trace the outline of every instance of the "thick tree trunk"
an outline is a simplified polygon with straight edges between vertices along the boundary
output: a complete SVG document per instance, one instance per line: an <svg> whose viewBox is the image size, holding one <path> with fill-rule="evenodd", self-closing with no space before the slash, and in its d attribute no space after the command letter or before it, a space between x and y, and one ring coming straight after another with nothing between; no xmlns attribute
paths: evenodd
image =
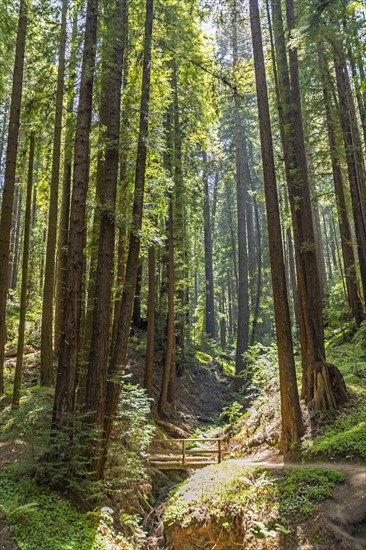
<svg viewBox="0 0 366 550"><path fill-rule="evenodd" d="M203 205L204 231L204 244L205 266L205 285L206 289L205 296L205 325L206 333L212 340L216 340L215 313L214 290L213 259L213 254L211 226L210 204L208 182L208 174L207 153L204 153L203 162L203 188L204 192Z"/></svg>
<svg viewBox="0 0 366 550"><path fill-rule="evenodd" d="M22 263L22 276L18 334L17 354L14 381L12 404L15 408L19 407L21 383L25 327L27 304L28 282L29 253L30 243L31 221L32 194L33 182L34 155L35 145L35 136L33 132L30 137L28 173L25 215L24 222L23 256Z"/></svg>
<svg viewBox="0 0 366 550"><path fill-rule="evenodd" d="M123 35L125 31L123 24L125 20L126 1L118 0L111 10L108 29L111 35L111 51L106 62L102 88L103 100L108 100L104 154L104 165L101 176L102 180L98 215L99 227L98 235L99 239L96 271L94 307L92 317L92 328L88 368L86 377L85 398L85 409L88 413L87 422L99 431L99 435L94 452L94 464L99 479L102 473L98 468L102 446L109 351L112 289L114 277L115 223L119 150L120 114L124 39Z"/></svg>
<svg viewBox="0 0 366 550"><path fill-rule="evenodd" d="M14 67L12 87L7 145L6 162L1 212L0 227L0 266L8 266L9 260L9 251L15 180L21 106L23 86L23 76L25 47L28 18L28 0L21 0L20 4ZM4 358L4 350L6 342L6 309L8 290L8 273L7 269L3 267L0 271L0 397L4 392L3 368Z"/></svg>
<svg viewBox="0 0 366 550"><path fill-rule="evenodd" d="M304 141L300 95L297 50L292 44L289 50L289 70L287 63L287 56L280 0L272 0L273 17L279 88L283 121L282 138L290 203L293 222L298 287L300 322L300 337L303 375L302 396L307 403L313 403L315 407L326 402L331 408L335 402L338 406L347 399L344 381L338 369L333 370L335 376L332 380L332 386L328 386L330 379L324 375L328 368L325 358L321 287L320 283L311 208L310 192ZM286 5L288 29L291 33L295 27L293 0L287 0ZM324 396L333 395L333 401Z"/></svg>
<svg viewBox="0 0 366 550"><path fill-rule="evenodd" d="M59 356L53 413L53 426L58 428L69 427L74 409L75 393L80 336L81 304L83 288L83 278L85 270L84 259L84 250L86 239L86 226L85 221L86 199L88 187L90 153L89 149L91 122L93 88L96 48L98 0L88 0L87 8L80 90L75 143L73 183L67 256L67 272Z"/></svg>
<svg viewBox="0 0 366 550"><path fill-rule="evenodd" d="M51 177L50 192L48 214L48 227L44 284L42 306L41 337L41 374L40 379L41 385L51 386L53 379L53 315L54 299L55 277L55 266L56 244L58 220L58 198L60 171L61 145L63 110L65 64L65 55L67 34L66 29L68 0L63 0L62 4L59 47L58 58L58 67L56 97L53 142L53 147Z"/></svg>
<svg viewBox="0 0 366 550"><path fill-rule="evenodd" d="M258 4L257 0L249 0L256 82L263 169L266 201L270 258L276 329L280 376L282 426L281 437L281 450L286 453L297 442L304 431L299 400L293 351L290 316L288 304L285 270L281 232L281 226L276 181L267 87Z"/></svg>
<svg viewBox="0 0 366 550"><path fill-rule="evenodd" d="M129 241L129 249L126 269L125 284L123 290L120 319L115 342L108 370L108 377L105 414L103 455L98 466L99 475L102 475L107 454L107 450L112 430L114 418L117 410L121 386L120 378L126 361L136 282L139 261L140 243L140 233L142 224L144 192L146 171L147 145L149 122L150 76L153 18L153 0L146 0L146 12L142 86L139 134L137 151L136 168L132 223Z"/></svg>

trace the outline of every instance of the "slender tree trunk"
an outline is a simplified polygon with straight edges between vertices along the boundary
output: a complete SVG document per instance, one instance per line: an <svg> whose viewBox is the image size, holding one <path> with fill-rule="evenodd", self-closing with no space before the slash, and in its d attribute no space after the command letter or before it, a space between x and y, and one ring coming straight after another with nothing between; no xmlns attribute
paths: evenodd
<svg viewBox="0 0 366 550"><path fill-rule="evenodd" d="M334 117L332 113L331 97L326 80L325 67L322 57L319 58L323 87L323 94L328 136L332 167L333 177L339 220L339 227L341 239L342 252L347 289L348 301L351 310L358 327L361 323L363 317L362 306L358 291L356 267L356 263L353 251L352 238L349 222L346 199L345 197L342 172L339 158L334 121Z"/></svg>
<svg viewBox="0 0 366 550"><path fill-rule="evenodd" d="M24 223L23 256L22 265L22 277L18 335L17 355L15 371L13 394L12 404L14 408L19 407L21 383L23 355L26 315L27 303L28 281L29 252L30 244L31 218L32 196L33 178L35 139L34 132L30 137L29 159L27 185L26 204Z"/></svg>
<svg viewBox="0 0 366 550"><path fill-rule="evenodd" d="M260 224L258 204L256 199L257 198L253 197L255 217L256 230L257 244L257 276L256 293L251 332L250 341L250 346L254 345L256 338L257 333L258 321L260 309L260 302L262 294L262 253L261 249L262 245L261 240L261 229Z"/></svg>
<svg viewBox="0 0 366 550"><path fill-rule="evenodd" d="M53 148L49 204L48 215L48 227L45 270L43 294L42 307L41 336L41 385L50 386L53 381L53 316L55 277L55 264L57 229L58 219L58 198L60 171L61 145L63 103L64 91L65 59L66 42L67 36L66 29L68 0L63 0L62 4L59 47L58 58L58 67L56 97L53 142Z"/></svg>
<svg viewBox="0 0 366 550"><path fill-rule="evenodd" d="M256 82L263 169L266 201L270 258L278 353L280 376L281 408L282 423L281 440L281 450L286 453L297 442L304 431L299 400L294 359L290 317L287 294L286 281L281 232L281 226L276 181L271 127L263 50L258 4L257 0L249 0Z"/></svg>
<svg viewBox="0 0 366 550"><path fill-rule="evenodd" d="M120 376L126 361L132 313L140 251L140 234L142 223L144 191L145 185L147 150L147 143L149 123L150 75L153 17L153 0L146 0L146 12L142 86L139 134L138 141L132 223L129 241L129 249L126 270L125 284L123 290L120 319L114 347L109 365L104 430L105 435L104 440L103 456L100 462L99 471L103 472L109 442L112 431L114 418L117 410L121 386L120 381Z"/></svg>
<svg viewBox="0 0 366 550"><path fill-rule="evenodd" d="M174 188L175 192L174 199L174 212L175 224L174 222L175 240L176 287L177 301L176 324L176 334L177 346L181 354L184 355L185 333L185 329L188 299L186 299L187 295L186 265L185 234L185 191L183 178L182 159L182 134L180 118L180 109L178 89L178 69L176 63L173 62L172 74L173 96L173 120L174 132L173 136L174 144Z"/></svg>
<svg viewBox="0 0 366 550"><path fill-rule="evenodd" d="M153 381L154 359L155 328L155 252L155 248L153 244L151 244L148 253L148 327L147 342L146 357L144 381L144 387L146 388L148 397L153 397Z"/></svg>
<svg viewBox="0 0 366 550"><path fill-rule="evenodd" d="M357 164L356 153L357 145L354 138L354 130L349 109L349 95L347 91L347 79L345 63L336 59L335 65L339 102L339 115L342 128L346 157L350 187L352 207L355 229L358 255L359 259L364 302L366 299L366 231L365 220L363 214L363 195L361 189L363 184L360 180L360 172Z"/></svg>
<svg viewBox="0 0 366 550"><path fill-rule="evenodd" d="M240 110L240 100L238 94L234 92L234 113L235 135L236 161L237 203L237 214L238 218L237 227L238 249L238 312L237 325L236 364L236 374L239 375L245 371L245 363L243 355L247 351L249 342L249 304L248 271L247 236L246 225L247 182L245 180L247 159L245 153L245 149L243 131L243 127ZM233 51L233 65L235 70L239 61L238 52L237 23L237 2L234 0L232 29L233 35L232 43Z"/></svg>
<svg viewBox="0 0 366 550"><path fill-rule="evenodd" d="M18 188L16 208L15 215L15 224L14 247L13 256L12 260L11 267L10 288L15 291L17 286L18 270L19 257L20 239L21 222L22 204L22 193L21 186L19 183Z"/></svg>
<svg viewBox="0 0 366 550"><path fill-rule="evenodd" d="M73 113L75 94L75 81L77 62L77 57L76 42L78 29L77 25L79 12L78 7L75 7L71 44L72 50L69 62L69 75L68 82L69 92L67 104L67 111L65 143L61 207L59 226L57 250L57 268L55 298L54 343L54 354L57 359L59 353L60 337L65 292L67 261L67 247L69 228L70 203L72 172L73 146L73 140L75 129L75 118Z"/></svg>
<svg viewBox="0 0 366 550"><path fill-rule="evenodd" d="M175 359L175 322L174 299L175 290L174 255L174 236L173 213L173 198L171 194L169 204L168 233L168 310L167 333L167 338L164 369L158 408L160 414L164 413L167 403L168 397L169 385L173 378L173 389L175 384L174 380L175 376L172 375L172 371L176 367L174 359Z"/></svg>
<svg viewBox="0 0 366 550"><path fill-rule="evenodd" d="M204 163L203 179L204 197L203 201L204 227L204 243L205 265L205 274L206 288L205 299L206 303L205 312L205 323L206 333L212 340L216 340L215 314L214 291L213 258L210 209L208 181L208 176L207 153L204 153L203 163Z"/></svg>
<svg viewBox="0 0 366 550"><path fill-rule="evenodd" d="M167 234L167 252L166 256L167 266L167 291L168 313L166 327L166 346L163 374L158 406L158 410L159 414L164 414L168 400L173 401L175 397L175 378L176 372L175 349L176 345L175 324L175 245L174 238L176 234L174 224L174 214L177 213L175 208L173 195L170 191L169 196ZM173 151L172 118L175 123L174 116L174 102L168 109L167 113L166 130L166 140L165 167L167 172L174 178L175 174L175 168L173 165ZM180 215L178 216L179 222L183 221Z"/></svg>
<svg viewBox="0 0 366 550"><path fill-rule="evenodd" d="M89 149L92 107L93 86L96 50L98 0L88 0L87 8L80 90L75 143L72 198L71 202L70 221L67 256L67 273L59 357L53 413L53 425L58 427L69 426L74 408L77 367L80 337L81 305L83 278L85 270L84 259L84 250L86 239L85 213L89 171Z"/></svg>
<svg viewBox="0 0 366 550"><path fill-rule="evenodd" d="M21 107L23 86L23 76L25 47L28 18L28 0L21 0L20 4L14 67L12 87L7 145L6 163L2 202L1 208L0 231L0 266L8 266L9 260L9 250L15 180ZM0 397L4 392L3 368L4 358L4 350L6 342L6 307L8 291L8 270L3 268L0 271Z"/></svg>

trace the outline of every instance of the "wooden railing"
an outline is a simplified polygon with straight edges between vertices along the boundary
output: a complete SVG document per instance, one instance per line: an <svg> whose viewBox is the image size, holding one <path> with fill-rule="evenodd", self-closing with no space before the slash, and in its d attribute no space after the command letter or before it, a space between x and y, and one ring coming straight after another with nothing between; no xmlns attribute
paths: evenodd
<svg viewBox="0 0 366 550"><path fill-rule="evenodd" d="M163 469L195 468L202 467L211 464L222 462L222 438L202 438L170 439L163 439L155 440L151 443L150 450L150 462L153 466ZM206 446L206 445L214 443L214 446ZM154 447L154 451L151 451L152 447ZM202 442L205 445L201 446Z"/></svg>

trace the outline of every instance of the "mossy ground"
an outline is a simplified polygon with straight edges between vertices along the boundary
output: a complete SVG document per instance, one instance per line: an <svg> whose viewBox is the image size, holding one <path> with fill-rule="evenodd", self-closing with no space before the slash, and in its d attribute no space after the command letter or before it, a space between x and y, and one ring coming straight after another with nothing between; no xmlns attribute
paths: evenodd
<svg viewBox="0 0 366 550"><path fill-rule="evenodd" d="M219 537L220 542L216 548L228 548L235 544L243 544L245 548L261 548L259 541L263 539L277 540L286 536L291 537L293 524L310 516L319 502L330 496L336 485L345 479L340 472L318 468L270 470L260 467L255 468L243 466L237 461L231 460L218 465L208 467L196 473L175 491L164 514L164 523L170 547L176 549L203 548L210 538Z"/></svg>

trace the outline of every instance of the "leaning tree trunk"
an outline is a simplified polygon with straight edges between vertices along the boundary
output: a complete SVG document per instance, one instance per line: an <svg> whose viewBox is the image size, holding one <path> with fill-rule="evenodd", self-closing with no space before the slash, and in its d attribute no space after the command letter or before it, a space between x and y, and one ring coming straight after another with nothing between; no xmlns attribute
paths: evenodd
<svg viewBox="0 0 366 550"><path fill-rule="evenodd" d="M73 183L67 256L67 273L60 345L53 414L53 427L58 428L67 428L71 422L71 416L74 410L75 395L81 314L81 299L83 287L83 278L85 270L84 259L84 250L86 239L86 229L85 216L88 185L90 150L89 152L93 89L96 49L98 0L88 0L84 44L75 144Z"/></svg>
<svg viewBox="0 0 366 550"><path fill-rule="evenodd" d="M288 304L285 270L281 232L281 225L276 182L272 137L269 108L259 11L257 0L250 0L249 2L257 94L263 170L266 202L269 246L274 307L280 376L281 410L282 421L281 440L281 447L283 452L287 452L297 442L304 431L299 400L293 351L290 314Z"/></svg>
<svg viewBox="0 0 366 550"><path fill-rule="evenodd" d="M153 19L153 0L146 0L146 11L143 68L139 132L137 152L134 197L132 217L132 223L129 240L129 248L119 324L108 370L108 378L106 398L106 405L104 427L104 436L103 453L98 466L98 470L100 477L103 471L115 416L117 410L121 386L121 376L126 361L136 282L139 262L140 242L140 234L142 225L147 153L147 143L149 123L150 80Z"/></svg>
<svg viewBox="0 0 366 550"><path fill-rule="evenodd" d="M25 326L27 305L28 283L29 252L30 244L31 218L32 195L33 179L35 140L35 136L33 132L30 136L29 160L27 184L26 205L24 221L23 255L22 264L22 273L21 294L19 316L18 341L17 348L17 355L15 371L12 404L14 408L19 407L21 383Z"/></svg>
<svg viewBox="0 0 366 550"><path fill-rule="evenodd" d="M67 34L66 30L67 16L68 0L63 0L62 5L59 48L55 114L54 124L51 178L48 217L48 227L45 270L42 306L41 337L41 375L40 380L42 385L50 386L53 381L53 314L55 279L55 264L57 229L58 219L58 198L60 170L61 144L63 109L65 62L65 55Z"/></svg>
<svg viewBox="0 0 366 550"><path fill-rule="evenodd" d="M14 67L12 89L7 146L5 174L3 190L0 225L0 265L3 266L0 271L0 397L4 392L3 368L4 360L4 350L6 342L6 309L8 290L8 272L5 266L8 266L9 258L10 235L11 229L17 155L20 120L20 114L23 86L23 76L25 47L28 18L28 0L21 0L20 4Z"/></svg>

